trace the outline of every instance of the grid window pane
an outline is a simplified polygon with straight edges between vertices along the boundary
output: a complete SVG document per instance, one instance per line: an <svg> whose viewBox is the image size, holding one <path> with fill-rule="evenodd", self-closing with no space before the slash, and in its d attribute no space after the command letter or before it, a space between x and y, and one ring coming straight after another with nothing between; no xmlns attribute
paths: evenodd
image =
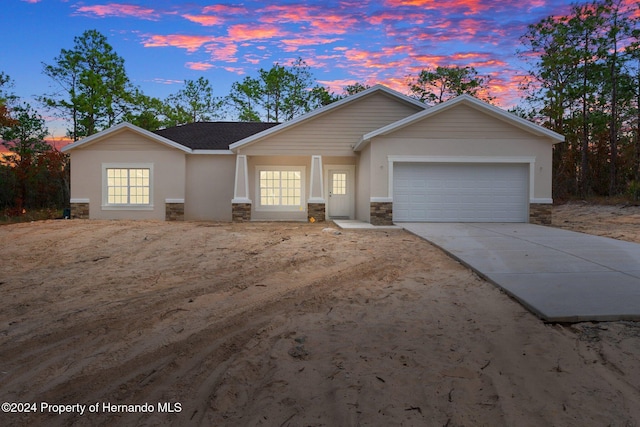
<svg viewBox="0 0 640 427"><path fill-rule="evenodd" d="M109 168L107 171L107 200L108 204L150 205L150 170L142 168L141 169L127 168Z"/></svg>
<svg viewBox="0 0 640 427"><path fill-rule="evenodd" d="M346 181L347 173L332 173L332 194L337 195L346 195Z"/></svg>
<svg viewBox="0 0 640 427"><path fill-rule="evenodd" d="M260 171L259 186L260 184L260 202L262 206L297 206L301 205L301 175L301 171L289 171L285 170L281 171L268 170L266 171Z"/></svg>

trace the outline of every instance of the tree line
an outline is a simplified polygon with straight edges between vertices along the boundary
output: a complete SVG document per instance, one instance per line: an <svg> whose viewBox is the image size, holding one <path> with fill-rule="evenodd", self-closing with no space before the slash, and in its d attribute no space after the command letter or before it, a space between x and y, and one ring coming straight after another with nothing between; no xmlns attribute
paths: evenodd
<svg viewBox="0 0 640 427"><path fill-rule="evenodd" d="M604 0L573 6L567 15L551 16L529 27L522 39L521 57L527 60L530 67L529 80L522 88L526 95L526 116L565 136L567 142L554 146L554 197L614 196L626 193L636 201L640 195L640 7L638 3L619 0Z"/></svg>
<svg viewBox="0 0 640 427"><path fill-rule="evenodd" d="M522 37L519 55L528 65L528 79L522 85L523 101L513 112L566 136L566 142L554 145L553 189L555 198L626 195L638 200L640 192L640 5L620 0L599 0L587 4L573 5L566 15L548 17L530 26ZM43 65L43 72L53 82L55 90L36 98L41 105L70 124L66 135L75 141L125 121L149 130L154 130L193 122L226 119L245 121L283 122L368 88L367 84L357 83L344 87L342 94L335 94L316 82L310 67L300 58L287 65L276 64L233 84L227 96L215 97L213 84L204 77L184 81L183 87L163 100L148 96L128 79L123 60L110 46L105 36L94 29L74 38L74 48L61 50L51 63ZM15 210L64 205L68 202L68 159L43 141L48 133L40 113L11 93L11 79L0 70L0 140L9 151L0 167L0 207L11 207ZM408 94L430 105L436 104L466 93L488 102L495 101L490 92L491 77L480 75L473 67L443 66L424 70L406 78Z"/></svg>

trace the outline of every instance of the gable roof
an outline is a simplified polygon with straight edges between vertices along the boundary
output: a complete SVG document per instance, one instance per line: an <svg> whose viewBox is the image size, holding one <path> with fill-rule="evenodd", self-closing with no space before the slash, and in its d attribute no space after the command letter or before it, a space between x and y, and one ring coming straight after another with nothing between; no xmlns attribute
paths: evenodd
<svg viewBox="0 0 640 427"><path fill-rule="evenodd" d="M431 117L441 112L452 108L457 105L467 105L524 130L539 136L543 136L549 138L555 143L564 141L565 137L553 131L531 122L502 109L487 103L467 94L463 94L401 120L390 124L377 130L365 134L354 148L354 151L358 151L364 147L372 138L383 135L387 135L426 118Z"/></svg>
<svg viewBox="0 0 640 427"><path fill-rule="evenodd" d="M202 122L192 123L151 132L127 122L123 122L113 127L77 141L62 148L62 152L66 152L82 146L88 145L124 130L129 130L159 143L191 154L196 150L229 150L229 144L278 125L278 123L244 122Z"/></svg>
<svg viewBox="0 0 640 427"><path fill-rule="evenodd" d="M383 85L376 85L368 89L327 105L297 117L278 126L248 137L229 145L229 149L234 150L254 143L264 138L284 131L289 128L310 120L318 116L339 108L345 105L376 93L382 93L406 103L417 107L421 109L430 108L426 105L418 100L402 94Z"/></svg>
<svg viewBox="0 0 640 427"><path fill-rule="evenodd" d="M278 123L246 122L196 122L155 131L153 133L169 139L193 150L228 150L230 144L278 125Z"/></svg>
<svg viewBox="0 0 640 427"><path fill-rule="evenodd" d="M110 128L74 142L62 148L62 152L70 151L76 148L94 143L99 140L122 131L124 130L128 130L170 147L175 148L187 152L191 152L191 149L176 142L129 123L124 122Z"/></svg>

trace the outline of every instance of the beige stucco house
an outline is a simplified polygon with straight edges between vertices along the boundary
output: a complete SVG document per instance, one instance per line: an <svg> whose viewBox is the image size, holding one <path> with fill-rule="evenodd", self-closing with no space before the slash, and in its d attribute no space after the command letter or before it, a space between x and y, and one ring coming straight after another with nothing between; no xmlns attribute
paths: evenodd
<svg viewBox="0 0 640 427"><path fill-rule="evenodd" d="M547 222L550 215L553 144L565 139L560 135L467 95L430 107L383 86L378 85L282 124L248 123L220 123L198 124L152 132L124 123L65 147L71 158L71 198L72 216L100 219L174 219L228 221L267 220L294 220L348 218L379 224L408 221L459 222Z"/></svg>

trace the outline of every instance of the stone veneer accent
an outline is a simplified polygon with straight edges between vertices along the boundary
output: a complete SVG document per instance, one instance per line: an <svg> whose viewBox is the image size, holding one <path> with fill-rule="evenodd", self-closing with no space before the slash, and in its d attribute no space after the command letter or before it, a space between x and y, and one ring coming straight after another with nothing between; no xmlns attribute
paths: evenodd
<svg viewBox="0 0 640 427"><path fill-rule="evenodd" d="M184 221L184 203L165 203L165 221Z"/></svg>
<svg viewBox="0 0 640 427"><path fill-rule="evenodd" d="M89 219L89 211L90 203L70 203L70 207L71 219Z"/></svg>
<svg viewBox="0 0 640 427"><path fill-rule="evenodd" d="M546 225L550 225L552 221L552 204L536 204L532 203L529 207L529 222L533 224Z"/></svg>
<svg viewBox="0 0 640 427"><path fill-rule="evenodd" d="M251 220L251 209L252 205L249 203L232 203L232 222L243 222Z"/></svg>
<svg viewBox="0 0 640 427"><path fill-rule="evenodd" d="M393 225L393 202L370 202L370 223L373 225L383 226L384 225Z"/></svg>
<svg viewBox="0 0 640 427"><path fill-rule="evenodd" d="M325 203L308 203L307 208L309 218L313 217L317 222L324 222L326 218L325 215Z"/></svg>

